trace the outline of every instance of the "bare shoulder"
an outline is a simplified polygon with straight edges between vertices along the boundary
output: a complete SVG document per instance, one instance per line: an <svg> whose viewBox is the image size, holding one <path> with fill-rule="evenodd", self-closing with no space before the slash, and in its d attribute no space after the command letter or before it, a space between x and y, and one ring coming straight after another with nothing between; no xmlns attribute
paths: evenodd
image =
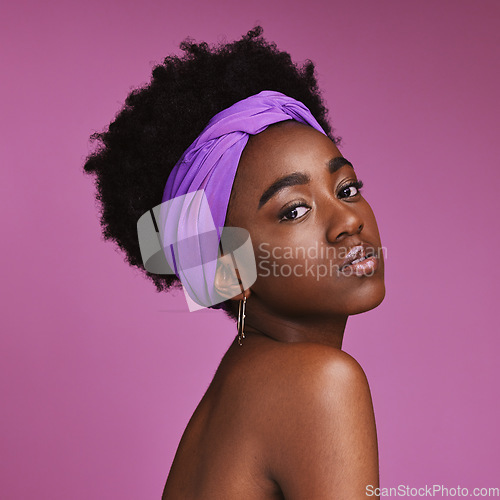
<svg viewBox="0 0 500 500"><path fill-rule="evenodd" d="M368 382L363 369L353 357L343 351L319 344L307 343L291 343L272 346L255 354L250 361L245 384L254 430L264 442L265 458L270 476L279 484L286 498L331 498L334 493L342 498L365 498L367 485L378 487L378 454L374 413Z"/></svg>
<svg viewBox="0 0 500 500"><path fill-rule="evenodd" d="M253 387L257 387L261 397L263 390L269 391L271 396L276 396L278 391L282 396L289 395L293 396L291 403L298 401L298 396L309 397L324 396L325 389L330 395L347 391L368 390L368 381L360 364L351 356L345 352L326 345L312 343L298 342L296 343L276 343L269 347L252 354L247 360L243 369L250 378ZM264 377L262 386L257 380Z"/></svg>

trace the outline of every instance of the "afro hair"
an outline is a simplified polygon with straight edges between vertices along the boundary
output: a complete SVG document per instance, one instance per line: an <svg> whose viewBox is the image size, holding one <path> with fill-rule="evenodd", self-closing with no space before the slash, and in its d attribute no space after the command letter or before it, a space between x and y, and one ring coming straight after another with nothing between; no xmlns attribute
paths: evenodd
<svg viewBox="0 0 500 500"><path fill-rule="evenodd" d="M202 131L214 115L241 100L265 90L279 91L305 104L330 138L338 145L341 139L334 136L327 119L328 112L323 103L317 84L313 62L308 60L301 66L294 65L288 52L279 51L274 43L267 42L262 35L263 29L258 25L238 41L211 47L205 42L195 43L189 37L180 44L183 56L170 55L153 68L151 80L146 86L131 91L115 118L103 132L93 134L90 139L96 146L84 164L84 172L95 176L96 198L100 206L100 222L104 239L114 241L125 254L129 264L140 269L154 284L158 292L182 286L176 275L157 275L146 271L142 261L137 232L137 221L146 212L162 202L163 191L170 172L183 153ZM236 319L234 304L229 300L221 306L230 318Z"/></svg>

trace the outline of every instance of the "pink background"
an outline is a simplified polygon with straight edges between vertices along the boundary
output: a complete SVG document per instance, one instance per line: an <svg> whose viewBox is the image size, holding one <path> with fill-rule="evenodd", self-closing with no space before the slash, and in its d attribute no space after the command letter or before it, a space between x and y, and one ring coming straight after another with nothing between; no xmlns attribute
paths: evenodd
<svg viewBox="0 0 500 500"><path fill-rule="evenodd" d="M148 81L153 64L171 53L179 53L178 44L188 35L211 43L238 38L259 22L266 37L291 54L295 61L314 60L335 131L345 139L341 152L354 163L379 222L383 243L387 248L387 298L377 310L349 319L344 348L363 365L371 384L378 429L382 486L442 484L448 487L500 487L499 390L498 266L499 102L499 3L495 0L400 1L328 1L184 2L90 0L77 2L6 2L0 11L1 115L2 288L0 393L2 499L159 499L180 436L236 330L223 314L213 311L188 312L182 295L160 294L136 271L129 267L111 243L102 243L91 179L82 174L82 164L90 149L88 136L109 123L131 89Z"/></svg>

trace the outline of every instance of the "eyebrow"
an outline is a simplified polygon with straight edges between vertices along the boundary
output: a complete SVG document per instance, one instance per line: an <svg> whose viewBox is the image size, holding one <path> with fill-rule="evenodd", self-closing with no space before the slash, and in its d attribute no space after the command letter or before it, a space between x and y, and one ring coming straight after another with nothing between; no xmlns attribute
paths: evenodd
<svg viewBox="0 0 500 500"><path fill-rule="evenodd" d="M282 177L273 182L264 192L259 201L258 210L268 201L279 192L284 189L296 185L301 185L309 183L311 179L309 175L304 173L296 172ZM354 169L353 164L343 157L335 157L328 162L327 166L330 173L334 173L344 166L347 165Z"/></svg>

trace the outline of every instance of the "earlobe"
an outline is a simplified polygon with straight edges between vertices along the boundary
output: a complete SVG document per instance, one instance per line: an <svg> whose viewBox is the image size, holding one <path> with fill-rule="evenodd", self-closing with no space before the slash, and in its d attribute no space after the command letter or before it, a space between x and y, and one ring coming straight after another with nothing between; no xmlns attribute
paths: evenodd
<svg viewBox="0 0 500 500"><path fill-rule="evenodd" d="M219 295L225 299L241 300L245 297L249 297L251 293L249 289L244 289L238 269L235 269L231 255L222 255L218 260L214 284L216 290Z"/></svg>

